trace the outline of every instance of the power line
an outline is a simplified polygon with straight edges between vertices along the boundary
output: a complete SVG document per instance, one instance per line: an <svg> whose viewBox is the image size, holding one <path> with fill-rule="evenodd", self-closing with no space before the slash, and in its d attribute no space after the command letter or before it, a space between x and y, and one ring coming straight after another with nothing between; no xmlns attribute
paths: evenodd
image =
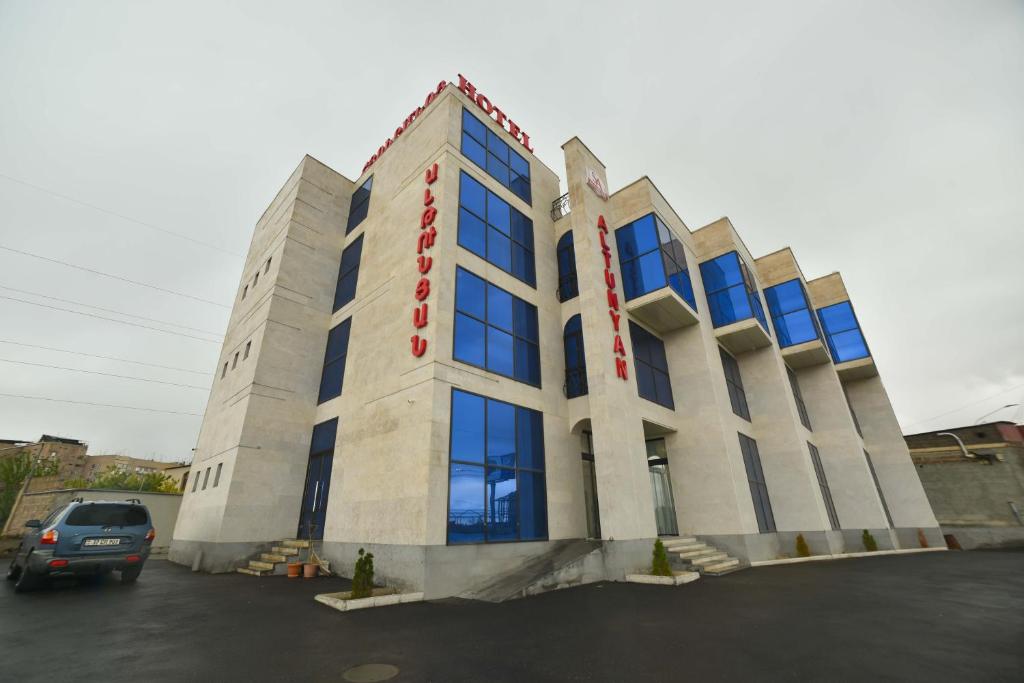
<svg viewBox="0 0 1024 683"><path fill-rule="evenodd" d="M221 337L224 336L219 333L198 328L195 328L175 323L122 312L115 309L110 309L92 305L81 302L61 298L21 289L0 285L0 289L3 289L70 304L81 306L141 320L153 322Z"/></svg>
<svg viewBox="0 0 1024 683"><path fill-rule="evenodd" d="M0 393L0 397L4 397L55 402L112 408L161 413L202 417L202 414L177 411L173 411L132 406L128 406L60 399L49 397L32 396Z"/></svg>
<svg viewBox="0 0 1024 683"><path fill-rule="evenodd" d="M161 232L220 252L237 256L243 255L223 248L165 228L121 214L54 191L5 174L0 173L0 177L36 190L85 207Z"/></svg>
<svg viewBox="0 0 1024 683"><path fill-rule="evenodd" d="M194 385L190 385L159 380L94 371L59 366L6 359L0 358L0 362L16 364L27 366L51 369L118 378L150 383L202 390L209 390L209 387Z"/></svg>
<svg viewBox="0 0 1024 683"><path fill-rule="evenodd" d="M934 416L909 423L907 427L920 424L958 412L963 409L1005 394L1020 388L1024 387L1024 383L1014 386L981 399L964 404L952 410Z"/></svg>
<svg viewBox="0 0 1024 683"><path fill-rule="evenodd" d="M230 306L184 293L131 279L63 261L24 251L0 245L0 249L25 256L61 265L93 274L166 293L223 308L230 308Z"/></svg>
<svg viewBox="0 0 1024 683"><path fill-rule="evenodd" d="M159 332L193 339L215 344L220 344L222 342L179 332L139 324L98 315L49 305L17 298L0 295L0 299L8 300L53 310L61 311L78 315L98 319L105 320L126 325Z"/></svg>
<svg viewBox="0 0 1024 683"><path fill-rule="evenodd" d="M39 345L36 345L8 340L0 339L0 344L6 344L77 355L94 358L104 359L163 369L185 372L207 376L211 376L213 373L156 364L148 363L127 359L82 352Z"/></svg>

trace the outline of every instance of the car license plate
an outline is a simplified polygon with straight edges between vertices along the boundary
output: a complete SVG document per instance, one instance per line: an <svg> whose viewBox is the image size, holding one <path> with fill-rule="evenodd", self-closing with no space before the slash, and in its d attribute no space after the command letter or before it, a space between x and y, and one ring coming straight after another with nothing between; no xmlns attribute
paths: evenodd
<svg viewBox="0 0 1024 683"><path fill-rule="evenodd" d="M99 538L97 539L87 539L83 542L85 546L112 546L120 544L120 538Z"/></svg>

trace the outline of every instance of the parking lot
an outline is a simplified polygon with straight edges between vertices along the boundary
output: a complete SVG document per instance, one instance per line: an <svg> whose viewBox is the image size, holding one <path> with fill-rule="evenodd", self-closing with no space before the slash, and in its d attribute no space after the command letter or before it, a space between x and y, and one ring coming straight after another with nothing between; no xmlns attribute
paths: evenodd
<svg viewBox="0 0 1024 683"><path fill-rule="evenodd" d="M1024 662L1024 552L947 552L800 564L752 569L675 588L602 583L500 604L447 600L341 613L314 602L313 594L346 589L343 579L296 580L196 574L165 561L151 560L136 585L122 586L114 577L97 583L64 582L34 593L16 594L8 583L0 588L0 666L5 680L250 680L340 681L350 666L381 662L399 667L398 681L701 680L1020 680Z"/></svg>

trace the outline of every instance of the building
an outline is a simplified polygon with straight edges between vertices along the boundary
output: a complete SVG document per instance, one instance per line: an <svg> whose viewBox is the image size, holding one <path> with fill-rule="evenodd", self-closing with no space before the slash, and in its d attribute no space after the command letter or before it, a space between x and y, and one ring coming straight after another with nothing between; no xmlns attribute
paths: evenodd
<svg viewBox="0 0 1024 683"><path fill-rule="evenodd" d="M966 549L981 547L1024 546L1024 426L1005 421L953 428L905 436L910 453L936 517L944 532L953 537L958 545Z"/></svg>
<svg viewBox="0 0 1024 683"><path fill-rule="evenodd" d="M191 468L191 463L180 462L182 463L173 463L167 468L162 471L163 474L171 478L178 486L179 491L184 492L188 481L188 475Z"/></svg>
<svg viewBox="0 0 1024 683"><path fill-rule="evenodd" d="M18 456L24 454L28 455L34 463L48 461L58 463L59 475L63 478L75 478L84 476L88 447L87 443L74 439L53 436L43 434L37 442L0 439L0 458Z"/></svg>
<svg viewBox="0 0 1024 683"><path fill-rule="evenodd" d="M162 472L181 465L181 463L169 462L138 458L117 454L90 455L86 460L84 477L91 481L112 468L118 471L141 475Z"/></svg>
<svg viewBox="0 0 1024 683"><path fill-rule="evenodd" d="M696 535L746 562L792 555L800 533L817 555L862 550L861 533L869 529L882 548L919 547L919 531L935 546L943 541L839 274L807 280L789 249L754 259L727 218L692 232L646 176L610 194L604 164L576 137L563 145L568 193L561 193L558 175L533 154L529 133L462 76L457 84L441 82L351 180L306 156L255 226L175 531L171 560L213 571L231 570L277 539L312 536L336 567L351 567L359 547L375 552L377 577L436 597L476 590L521 566L555 566L564 582L618 577L649 563L652 540L659 535Z"/></svg>

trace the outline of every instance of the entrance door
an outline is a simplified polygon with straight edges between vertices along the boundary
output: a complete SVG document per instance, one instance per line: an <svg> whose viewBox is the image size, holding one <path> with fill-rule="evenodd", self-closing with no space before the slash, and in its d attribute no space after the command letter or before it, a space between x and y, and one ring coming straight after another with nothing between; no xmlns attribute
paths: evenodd
<svg viewBox="0 0 1024 683"><path fill-rule="evenodd" d="M588 432L583 433L585 450L582 454L582 468L584 497L587 525L587 537L595 539L601 538L598 498L592 441L592 435Z"/></svg>
<svg viewBox="0 0 1024 683"><path fill-rule="evenodd" d="M664 439L655 439L646 441L648 466L658 535L678 535L676 516L667 460L667 451Z"/></svg>
<svg viewBox="0 0 1024 683"><path fill-rule="evenodd" d="M303 495L297 537L301 539L322 540L325 522L338 420L335 418L314 427Z"/></svg>

